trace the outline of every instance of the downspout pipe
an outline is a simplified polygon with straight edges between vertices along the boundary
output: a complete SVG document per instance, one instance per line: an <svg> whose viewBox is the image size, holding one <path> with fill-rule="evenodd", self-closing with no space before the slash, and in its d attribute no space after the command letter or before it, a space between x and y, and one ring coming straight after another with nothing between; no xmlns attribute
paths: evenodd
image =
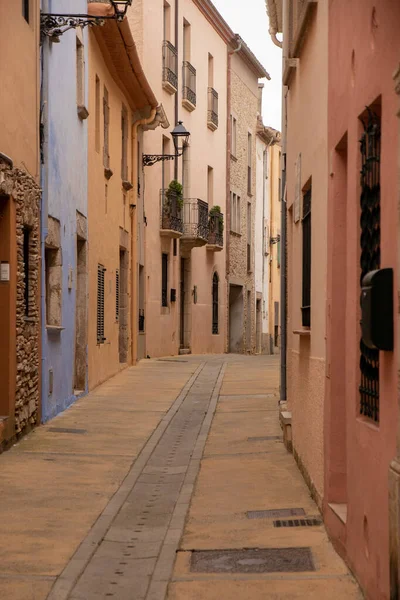
<svg viewBox="0 0 400 600"><path fill-rule="evenodd" d="M286 207L286 163L287 141L287 121L286 98L287 88L283 85L282 90L282 155L281 196L281 279L280 283L281 303L280 319L281 329L280 368L280 402L287 401L287 294L287 224L286 220L287 216ZM288 49L289 39L288 35L289 15L289 0L283 0L283 18L282 73L284 72L286 59L288 58Z"/></svg>
<svg viewBox="0 0 400 600"><path fill-rule="evenodd" d="M179 46L179 0L175 0L175 47L178 58L179 56L178 52ZM176 92L174 100L174 114L175 120L174 127L178 124L179 117L178 110L179 105L178 104L178 96L179 92ZM178 181L178 157L175 157L174 162L174 179ZM185 58L183 56L183 61Z"/></svg>
<svg viewBox="0 0 400 600"><path fill-rule="evenodd" d="M136 242L137 238L136 234L137 228L137 212L136 210L138 198L138 150L137 145L138 127L151 124L154 120L157 112L157 108L153 106L149 117L136 120L132 125L131 146L131 161L132 179L133 187L130 193L131 241L131 311L131 361L134 366L137 361L137 327L138 321L137 317L138 311L137 284L137 246Z"/></svg>

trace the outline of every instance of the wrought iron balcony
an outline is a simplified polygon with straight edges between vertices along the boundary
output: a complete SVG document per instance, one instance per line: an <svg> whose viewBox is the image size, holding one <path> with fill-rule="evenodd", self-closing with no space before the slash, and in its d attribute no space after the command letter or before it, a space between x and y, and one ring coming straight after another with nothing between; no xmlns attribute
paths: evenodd
<svg viewBox="0 0 400 600"><path fill-rule="evenodd" d="M208 237L207 250L217 251L221 251L223 248L223 214L219 212L214 212L209 215L209 232Z"/></svg>
<svg viewBox="0 0 400 600"><path fill-rule="evenodd" d="M177 62L177 52L175 47L169 41L165 40L163 42L163 86L168 92L172 94L176 92L178 87Z"/></svg>
<svg viewBox="0 0 400 600"><path fill-rule="evenodd" d="M205 245L208 242L209 226L208 203L196 198L192 198L190 199L184 199L183 210L183 235L180 242L182 250L189 251L193 248Z"/></svg>
<svg viewBox="0 0 400 600"><path fill-rule="evenodd" d="M208 87L208 107L207 124L210 129L214 131L218 128L218 94L212 87Z"/></svg>
<svg viewBox="0 0 400 600"><path fill-rule="evenodd" d="M183 232L182 207L182 198L179 198L176 192L168 189L168 190L160 190L160 235L175 238L180 238Z"/></svg>
<svg viewBox="0 0 400 600"><path fill-rule="evenodd" d="M183 61L183 80L182 103L189 111L193 111L196 106L196 69L187 61Z"/></svg>

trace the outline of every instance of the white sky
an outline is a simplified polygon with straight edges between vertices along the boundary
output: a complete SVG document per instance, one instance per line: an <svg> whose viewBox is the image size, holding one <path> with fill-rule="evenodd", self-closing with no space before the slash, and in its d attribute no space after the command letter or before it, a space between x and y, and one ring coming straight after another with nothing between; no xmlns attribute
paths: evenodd
<svg viewBox="0 0 400 600"><path fill-rule="evenodd" d="M264 0L212 0L218 10L234 32L240 35L270 75L272 80L262 80L265 84L263 92L263 118L264 124L281 130L281 97L282 65L281 50L273 44L268 33L269 23Z"/></svg>

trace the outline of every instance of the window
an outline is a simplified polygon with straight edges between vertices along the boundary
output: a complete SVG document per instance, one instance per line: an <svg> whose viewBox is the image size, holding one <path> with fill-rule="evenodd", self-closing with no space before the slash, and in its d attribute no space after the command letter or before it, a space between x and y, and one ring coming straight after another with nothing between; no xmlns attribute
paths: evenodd
<svg viewBox="0 0 400 600"><path fill-rule="evenodd" d="M171 10L170 5L166 2L164 0L163 13L163 39L166 40L171 40Z"/></svg>
<svg viewBox="0 0 400 600"><path fill-rule="evenodd" d="M163 253L162 256L162 307L167 307L168 305L168 254Z"/></svg>
<svg viewBox="0 0 400 600"><path fill-rule="evenodd" d="M311 202L312 192L311 187L304 193L303 198L302 236L302 242L303 246L302 253L302 323L303 327L310 327L311 323Z"/></svg>
<svg viewBox="0 0 400 600"><path fill-rule="evenodd" d="M252 271L251 256L251 242L252 232L251 211L251 204L249 201L247 204L247 271L250 272Z"/></svg>
<svg viewBox="0 0 400 600"><path fill-rule="evenodd" d="M30 0L22 0L22 13L25 20L29 23L30 17Z"/></svg>
<svg viewBox="0 0 400 600"><path fill-rule="evenodd" d="M241 203L240 196L239 196L231 191L231 232L239 234L241 233Z"/></svg>
<svg viewBox="0 0 400 600"><path fill-rule="evenodd" d="M95 81L95 150L100 153L100 79L96 74Z"/></svg>
<svg viewBox="0 0 400 600"><path fill-rule="evenodd" d="M184 19L183 24L183 57L184 61L190 61L191 55L191 27L189 23Z"/></svg>
<svg viewBox="0 0 400 600"><path fill-rule="evenodd" d="M217 335L219 332L219 308L218 304L219 284L219 278L217 273L215 272L213 277L212 290L212 334Z"/></svg>
<svg viewBox="0 0 400 600"><path fill-rule="evenodd" d="M23 250L24 272L24 298L25 316L28 317L30 313L30 303L29 299L30 293L30 229L24 226L23 233Z"/></svg>
<svg viewBox="0 0 400 600"><path fill-rule="evenodd" d="M85 99L84 94L85 88L84 81L85 77L84 73L85 69L84 64L84 47L81 41L77 35L76 40L76 79L77 99L77 103L78 107L83 107L85 103Z"/></svg>
<svg viewBox="0 0 400 600"><path fill-rule="evenodd" d="M108 101L108 91L106 87L104 87L103 104L103 119L104 137L103 160L104 168L109 169L110 167L109 144L109 133L110 111Z"/></svg>
<svg viewBox="0 0 400 600"><path fill-rule="evenodd" d="M121 177L123 181L128 181L128 158L127 154L128 150L128 115L127 110L123 105L121 115L121 142L122 146L121 151Z"/></svg>
<svg viewBox="0 0 400 600"><path fill-rule="evenodd" d="M237 121L236 119L232 114L230 118L231 124L231 155L236 158L237 138Z"/></svg>
<svg viewBox="0 0 400 600"><path fill-rule="evenodd" d="M247 180L247 190L248 194L252 194L252 134L248 132L248 159Z"/></svg>
<svg viewBox="0 0 400 600"><path fill-rule="evenodd" d="M218 127L218 94L214 88L214 59L212 55L208 53L208 103L207 124L210 130L215 131Z"/></svg>
<svg viewBox="0 0 400 600"><path fill-rule="evenodd" d="M120 286L119 271L117 268L116 273L116 321L119 321L120 298Z"/></svg>
<svg viewBox="0 0 400 600"><path fill-rule="evenodd" d="M62 261L60 243L61 245L60 229L60 221L48 215L47 226L48 232L45 241L45 299L46 313L45 318L47 327L60 327L62 323Z"/></svg>
<svg viewBox="0 0 400 600"><path fill-rule="evenodd" d="M213 205L213 178L214 180L213 173L213 168L209 166L208 165L207 172L207 201L209 206L209 210Z"/></svg>
<svg viewBox="0 0 400 600"><path fill-rule="evenodd" d="M104 284L105 278L105 274L104 276L106 270L104 266L98 263L97 278L97 342L98 344L102 344L106 339L104 333L104 304L105 298L104 294L105 288Z"/></svg>
<svg viewBox="0 0 400 600"><path fill-rule="evenodd" d="M359 234L360 246L360 284L367 273L381 268L381 190L380 181L381 149L381 97L375 104L367 109L360 119L363 125L363 132L360 140L361 176L361 186L360 205L361 213ZM379 383L380 379L380 353L378 349L367 347L362 338L360 344L360 403L359 408L360 414L379 423L380 411Z"/></svg>

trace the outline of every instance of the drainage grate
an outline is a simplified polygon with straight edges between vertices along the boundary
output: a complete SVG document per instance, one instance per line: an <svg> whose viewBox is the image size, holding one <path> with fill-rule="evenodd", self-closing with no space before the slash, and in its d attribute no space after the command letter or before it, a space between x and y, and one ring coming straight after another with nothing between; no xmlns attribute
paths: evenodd
<svg viewBox="0 0 400 600"><path fill-rule="evenodd" d="M318 518L305 518L307 519L302 519L286 520L282 519L274 520L273 523L274 527L305 527L318 526L322 525L322 520Z"/></svg>
<svg viewBox="0 0 400 600"><path fill-rule="evenodd" d="M51 427L47 429L49 432L60 433L80 434L86 434L88 430L83 429L67 428L63 428Z"/></svg>
<svg viewBox="0 0 400 600"><path fill-rule="evenodd" d="M191 559L191 571L201 573L262 573L315 571L310 547L301 547L299 548L273 548L257 549L225 550L192 551Z"/></svg>
<svg viewBox="0 0 400 600"><path fill-rule="evenodd" d="M246 516L250 519L254 519L273 518L277 519L281 517L304 516L305 512L303 508L286 508L284 509L263 510L253 511L248 511Z"/></svg>
<svg viewBox="0 0 400 600"><path fill-rule="evenodd" d="M266 441L277 440L281 440L282 438L282 436L272 435L271 436L257 437L249 437L248 436L247 441L251 442Z"/></svg>

